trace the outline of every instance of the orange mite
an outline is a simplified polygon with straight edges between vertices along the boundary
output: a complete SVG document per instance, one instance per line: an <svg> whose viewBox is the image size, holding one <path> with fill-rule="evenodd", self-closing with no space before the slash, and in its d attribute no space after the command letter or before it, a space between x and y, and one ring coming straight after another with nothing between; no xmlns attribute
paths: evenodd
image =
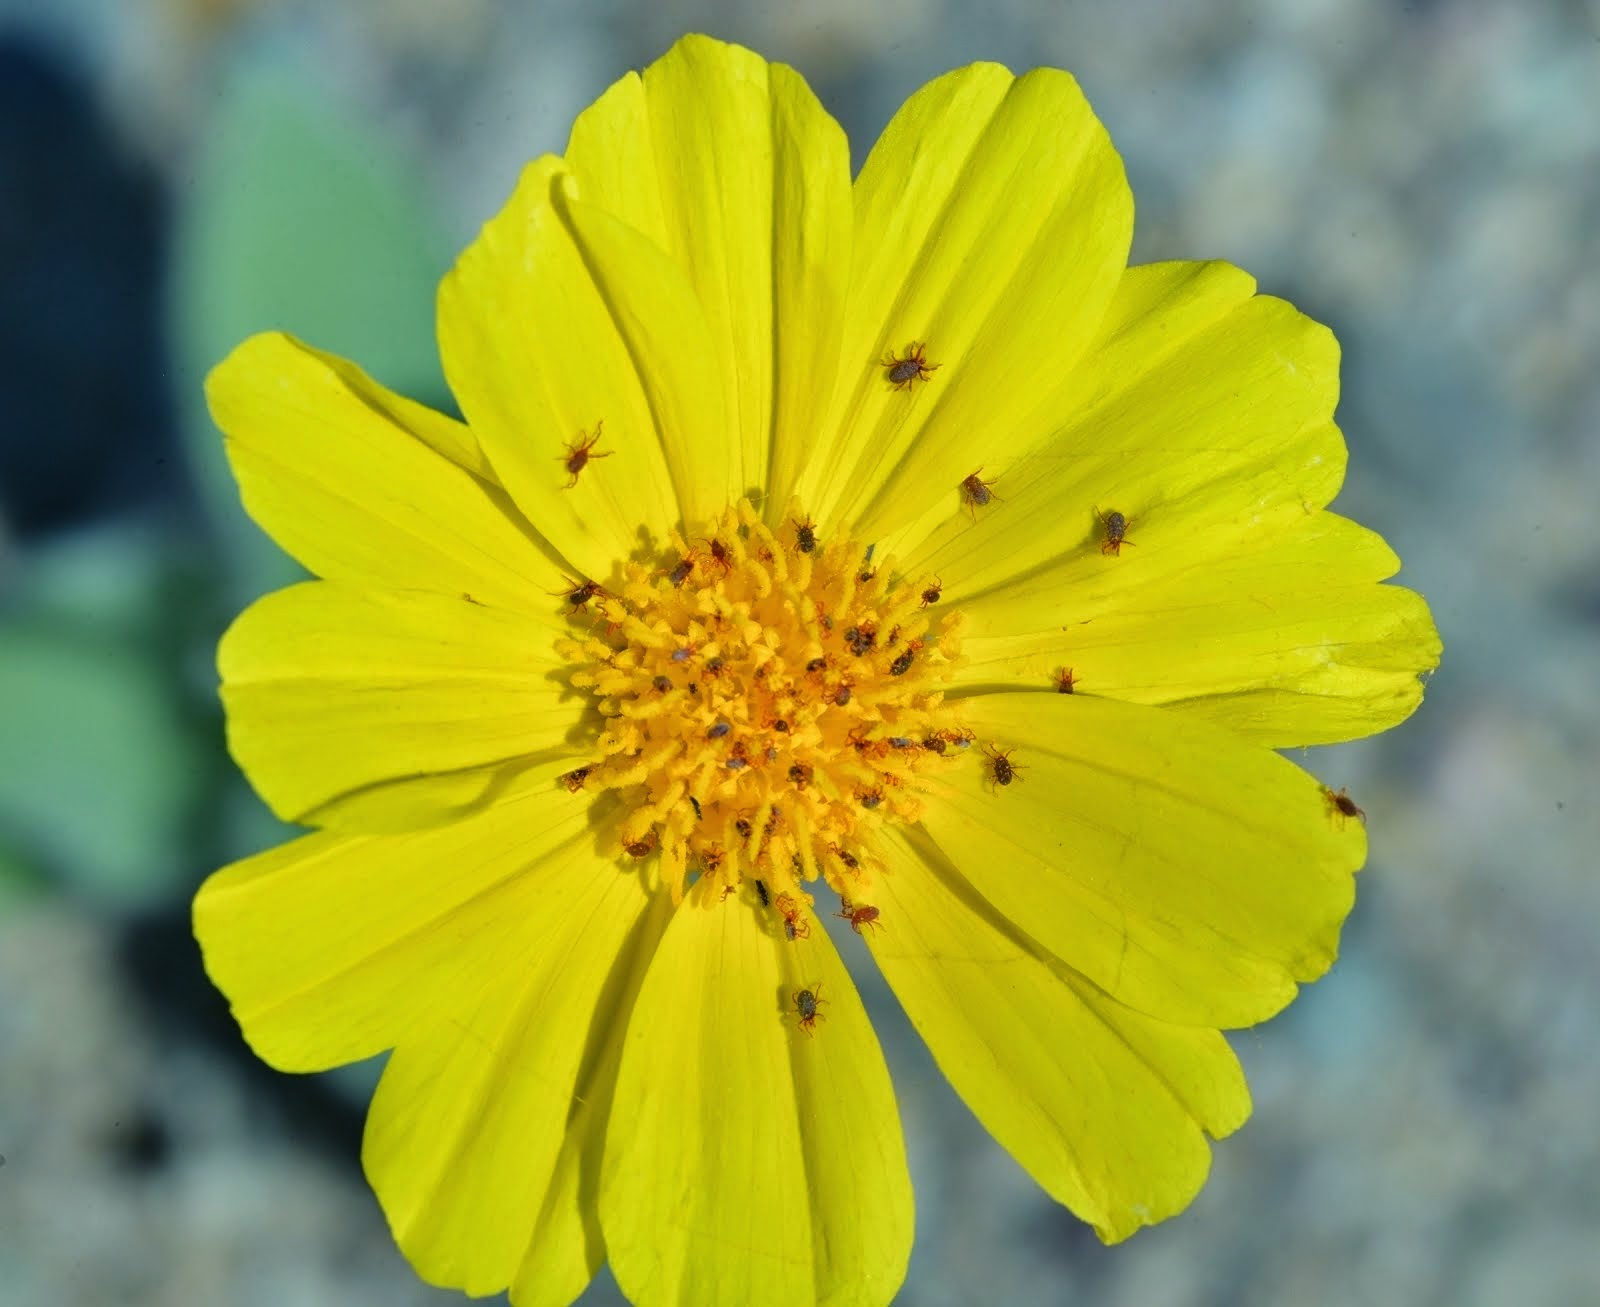
<svg viewBox="0 0 1600 1307"><path fill-rule="evenodd" d="M1114 509L1103 515L1096 506L1095 511L1104 528L1105 534L1101 546L1101 554L1119 556L1122 545L1134 543L1124 540L1128 522L1124 514Z"/></svg>
<svg viewBox="0 0 1600 1307"><path fill-rule="evenodd" d="M779 894L773 902L783 919L786 938L791 941L810 937L810 927L795 900L789 894Z"/></svg>
<svg viewBox="0 0 1600 1307"><path fill-rule="evenodd" d="M931 584L922 591L920 606L925 608L929 605L940 601L942 594L942 582L936 578Z"/></svg>
<svg viewBox="0 0 1600 1307"><path fill-rule="evenodd" d="M979 475L981 467L961 482L959 488L964 502L975 519L977 509L988 506L992 501L999 498L992 491L993 481L983 481Z"/></svg>
<svg viewBox="0 0 1600 1307"><path fill-rule="evenodd" d="M719 539L711 539L710 544L710 551L713 561L722 567L725 572L731 570L731 556L728 546Z"/></svg>
<svg viewBox="0 0 1600 1307"><path fill-rule="evenodd" d="M1366 814L1349 795L1346 788L1335 791L1325 786L1323 792L1332 809L1346 818L1354 817L1364 822Z"/></svg>
<svg viewBox="0 0 1600 1307"><path fill-rule="evenodd" d="M809 1035L813 1033L816 1022L822 1018L819 1008L826 1000L820 997L821 982L817 982L814 988L808 988L797 991L791 996L799 1016L799 1028Z"/></svg>
<svg viewBox="0 0 1600 1307"><path fill-rule="evenodd" d="M650 855L655 849L657 845L657 837L654 831L649 831L642 839L625 844L625 851L631 856L637 859L641 859Z"/></svg>
<svg viewBox="0 0 1600 1307"><path fill-rule="evenodd" d="M928 364L925 360L925 344L912 341L904 357L896 356L892 351L881 361L881 365L888 369L888 379L896 389L910 389L916 381L926 381L939 364Z"/></svg>
<svg viewBox="0 0 1600 1307"><path fill-rule="evenodd" d="M1073 667L1064 667L1057 674L1056 683L1057 693L1068 694L1073 694L1076 681Z"/></svg>
<svg viewBox="0 0 1600 1307"><path fill-rule="evenodd" d="M1020 768L1010 760L1011 750L1003 751L992 745L984 747L983 753L989 765L988 769L993 782L1001 786L1008 786L1015 780L1020 780Z"/></svg>
<svg viewBox="0 0 1600 1307"><path fill-rule="evenodd" d="M569 447L566 453L557 461L562 461L571 478L565 488L571 489L577 485L580 473L592 459L608 457L615 451L595 452L595 447L601 437L603 421L597 423L592 435L586 435L580 430L578 441Z"/></svg>
<svg viewBox="0 0 1600 1307"><path fill-rule="evenodd" d="M592 768L586 765L559 777L562 784L572 793L577 793L581 791Z"/></svg>
<svg viewBox="0 0 1600 1307"><path fill-rule="evenodd" d="M854 905L847 900L841 902L842 911L834 915L849 921L854 932L860 935L864 926L874 930L878 929L880 912L877 907L868 905Z"/></svg>

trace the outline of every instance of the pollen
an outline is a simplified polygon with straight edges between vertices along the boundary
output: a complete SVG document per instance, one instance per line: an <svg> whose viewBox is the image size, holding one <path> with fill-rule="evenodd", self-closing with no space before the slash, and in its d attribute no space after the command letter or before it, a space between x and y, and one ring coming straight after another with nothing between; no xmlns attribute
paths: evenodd
<svg viewBox="0 0 1600 1307"><path fill-rule="evenodd" d="M784 920L798 922L810 896L799 885L820 878L845 900L870 901L873 878L883 870L878 837L886 825L917 822L934 778L958 763L957 751L923 747L923 741L964 738L962 725L943 691L959 657L959 611L932 616L922 600L932 578L897 578L892 559L866 572L861 544L847 538L804 541L791 522L775 534L746 502L739 502L690 541L675 534L657 560L634 558L583 608L568 608L575 635L561 644L573 687L593 697L597 723L582 793L615 795L618 818L609 826L619 854L659 853L661 879L677 901L697 877L730 892L753 880L763 900L789 905Z"/></svg>

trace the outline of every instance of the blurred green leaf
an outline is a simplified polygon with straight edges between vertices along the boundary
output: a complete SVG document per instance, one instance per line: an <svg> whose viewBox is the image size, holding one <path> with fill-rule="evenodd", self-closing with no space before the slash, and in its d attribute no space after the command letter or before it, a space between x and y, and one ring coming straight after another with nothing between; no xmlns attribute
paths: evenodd
<svg viewBox="0 0 1600 1307"><path fill-rule="evenodd" d="M232 553L232 596L248 598L293 579L298 573L245 518L203 400L204 373L250 333L278 328L353 359L384 383L426 402L445 398L434 338L434 291L447 263L424 186L391 141L292 67L249 65L227 72L191 183L181 190L172 309L186 427L196 479Z"/></svg>
<svg viewBox="0 0 1600 1307"><path fill-rule="evenodd" d="M186 888L195 870L185 848L186 820L204 764L186 734L161 666L133 641L88 627L64 627L36 619L11 620L0 637L0 683L6 687L5 719L0 739L0 838L91 899L115 906L151 903Z"/></svg>

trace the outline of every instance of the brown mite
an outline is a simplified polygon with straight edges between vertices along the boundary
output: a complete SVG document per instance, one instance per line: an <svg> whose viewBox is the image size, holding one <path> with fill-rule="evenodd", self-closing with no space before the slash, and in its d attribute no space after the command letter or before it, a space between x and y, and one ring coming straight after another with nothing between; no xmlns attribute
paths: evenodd
<svg viewBox="0 0 1600 1307"><path fill-rule="evenodd" d="M641 839L625 844L625 851L631 856L638 859L648 856L654 851L657 845L657 836L653 830L646 833Z"/></svg>
<svg viewBox="0 0 1600 1307"><path fill-rule="evenodd" d="M1104 528L1104 537L1101 544L1101 553L1119 557L1121 546L1134 543L1124 540L1128 522L1124 514L1114 509L1103 515L1096 506L1095 511Z"/></svg>
<svg viewBox="0 0 1600 1307"><path fill-rule="evenodd" d="M1073 667L1063 667L1058 672L1056 678L1056 688L1059 694L1073 694L1076 681Z"/></svg>
<svg viewBox="0 0 1600 1307"><path fill-rule="evenodd" d="M803 787L813 780L813 769L810 765L801 763L793 763L788 770L788 778L795 786Z"/></svg>
<svg viewBox="0 0 1600 1307"><path fill-rule="evenodd" d="M975 519L977 509L988 506L993 500L998 499L992 489L994 481L984 481L979 475L981 467L961 482L959 487L963 501Z"/></svg>
<svg viewBox="0 0 1600 1307"><path fill-rule="evenodd" d="M578 485L579 475L591 460L609 457L613 451L595 452L595 447L601 437L603 422L597 422L593 435L585 435L580 429L578 441L568 447L567 451L560 459L571 478L565 488L570 489Z"/></svg>
<svg viewBox="0 0 1600 1307"><path fill-rule="evenodd" d="M578 793L583 789L588 776L593 769L587 765L564 774L559 777L561 782L570 793Z"/></svg>
<svg viewBox="0 0 1600 1307"><path fill-rule="evenodd" d="M783 919L786 938L791 942L798 939L810 938L810 925L805 919L802 911L793 898L787 894L779 894L775 900L775 905Z"/></svg>
<svg viewBox="0 0 1600 1307"><path fill-rule="evenodd" d="M925 344L913 341L908 347L906 355L900 358L891 351L881 362L881 366L888 368L888 379L896 389L910 389L916 381L926 381L939 364L928 364L925 360Z"/></svg>
<svg viewBox="0 0 1600 1307"><path fill-rule="evenodd" d="M1356 818L1364 822L1366 814L1349 795L1346 788L1335 791L1328 787L1324 787L1323 793L1331 808L1345 818Z"/></svg>
<svg viewBox="0 0 1600 1307"><path fill-rule="evenodd" d="M942 594L942 582L937 578L921 592L921 608L929 605L940 601Z"/></svg>
<svg viewBox="0 0 1600 1307"><path fill-rule="evenodd" d="M594 597L604 593L602 587L592 580L575 581L568 576L569 589L551 593L566 599L575 611L583 607Z"/></svg>
<svg viewBox="0 0 1600 1307"><path fill-rule="evenodd" d="M992 745L987 745L983 750L983 754L988 763L989 776L996 785L1007 786L1014 780L1021 780L1020 767L1011 761L1012 750L1003 751Z"/></svg>
<svg viewBox="0 0 1600 1307"><path fill-rule="evenodd" d="M816 546L815 522L808 519L804 521L796 520L796 547L803 553L812 553Z"/></svg>
<svg viewBox="0 0 1600 1307"><path fill-rule="evenodd" d="M895 659L890 668L891 675L898 677L908 671L914 662L915 651L909 648Z"/></svg>
<svg viewBox="0 0 1600 1307"><path fill-rule="evenodd" d="M713 561L722 567L725 572L731 570L731 558L728 546L719 539L711 539L710 544L710 551Z"/></svg>
<svg viewBox="0 0 1600 1307"><path fill-rule="evenodd" d="M812 987L796 991L791 997L799 1016L799 1028L809 1035L813 1033L816 1022L821 1018L820 1007L826 1000L820 997L821 982Z"/></svg>

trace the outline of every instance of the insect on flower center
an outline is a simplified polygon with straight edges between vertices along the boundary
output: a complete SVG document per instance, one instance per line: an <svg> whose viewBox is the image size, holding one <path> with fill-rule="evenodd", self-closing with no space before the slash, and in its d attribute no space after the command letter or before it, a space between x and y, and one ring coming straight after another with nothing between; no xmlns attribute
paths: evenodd
<svg viewBox="0 0 1600 1307"><path fill-rule="evenodd" d="M594 743L597 760L563 778L572 790L615 791L624 801L618 849L640 858L659 853L664 881L678 898L693 874L731 891L750 879L791 937L808 932L810 898L798 884L820 876L840 894L853 927L875 924L870 889L881 864L875 835L885 824L919 819L925 780L955 762L973 740L944 701L942 685L958 652L959 614L928 607L934 577L891 582L891 561L874 569L867 551L851 540L821 541L812 524L796 516L775 533L742 501L690 542L673 534L674 551L656 568L630 561L616 593L578 582L567 596L574 621L588 630L561 648L574 667L572 684L594 695L602 722Z"/></svg>

